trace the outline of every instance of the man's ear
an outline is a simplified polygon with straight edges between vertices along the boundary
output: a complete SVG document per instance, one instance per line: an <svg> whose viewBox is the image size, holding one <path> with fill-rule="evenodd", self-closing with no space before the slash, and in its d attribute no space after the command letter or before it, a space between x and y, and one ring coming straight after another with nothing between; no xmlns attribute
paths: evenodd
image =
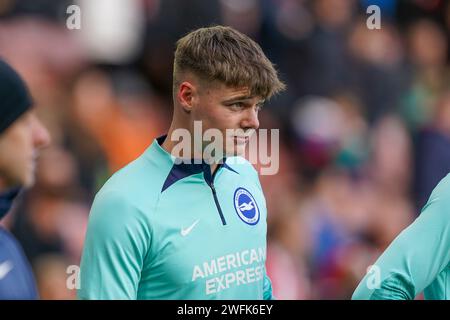
<svg viewBox="0 0 450 320"><path fill-rule="evenodd" d="M178 101L185 112L190 113L194 105L195 101L197 97L197 90L195 86L191 82L185 81L179 85L177 96Z"/></svg>

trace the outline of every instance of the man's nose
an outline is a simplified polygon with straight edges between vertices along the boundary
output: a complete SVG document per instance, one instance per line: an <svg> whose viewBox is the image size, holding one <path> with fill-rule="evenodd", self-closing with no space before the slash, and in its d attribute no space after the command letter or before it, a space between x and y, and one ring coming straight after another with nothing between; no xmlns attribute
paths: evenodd
<svg viewBox="0 0 450 320"><path fill-rule="evenodd" d="M258 129L259 127L258 110L257 112L256 108L248 108L250 109L246 110L244 118L241 123L241 127L244 129Z"/></svg>
<svg viewBox="0 0 450 320"><path fill-rule="evenodd" d="M40 148L46 147L46 146L50 144L50 139L51 141L50 135L48 131L45 127L39 120L36 116L33 116L33 126L32 130L33 136L33 142L35 147Z"/></svg>

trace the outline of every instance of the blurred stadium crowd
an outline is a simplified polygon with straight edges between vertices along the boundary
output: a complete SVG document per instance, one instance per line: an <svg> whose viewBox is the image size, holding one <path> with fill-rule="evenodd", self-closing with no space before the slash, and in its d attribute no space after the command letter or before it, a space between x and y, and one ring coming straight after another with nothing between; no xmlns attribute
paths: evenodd
<svg viewBox="0 0 450 320"><path fill-rule="evenodd" d="M42 153L38 166L36 186L22 196L22 201L4 223L18 238L32 264L42 299L73 299L76 291L66 288L67 266L79 264L90 206L96 192L111 174L135 158L158 136L167 131L171 114L172 66L174 45L177 39L192 29L213 24L231 25L255 39L278 68L289 89L266 105L261 113L261 128L280 128L280 169L277 175L261 177L269 212L267 269L273 283L274 293L279 299L348 299L368 267L396 236L415 219L434 186L450 171L450 94L449 69L450 3L442 0L188 0L59 0L1 0L0 5L0 54L20 72L30 86L38 114L51 133L53 144ZM66 27L67 7L77 3L81 9L81 30L70 30ZM381 30L368 30L366 9L372 3L381 7Z"/></svg>

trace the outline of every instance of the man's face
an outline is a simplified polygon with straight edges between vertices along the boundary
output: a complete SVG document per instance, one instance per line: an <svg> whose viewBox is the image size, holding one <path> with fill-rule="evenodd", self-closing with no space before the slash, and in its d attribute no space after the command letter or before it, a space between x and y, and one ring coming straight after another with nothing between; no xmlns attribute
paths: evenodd
<svg viewBox="0 0 450 320"><path fill-rule="evenodd" d="M0 181L4 188L20 187L29 187L34 183L35 165L39 149L47 145L50 140L49 133L33 113L29 111L17 119L13 124L0 134Z"/></svg>
<svg viewBox="0 0 450 320"><path fill-rule="evenodd" d="M258 113L264 101L261 97L255 96L251 96L248 88L231 88L221 84L214 84L212 85L197 86L192 99L191 120L192 130L194 121L201 121L203 133L209 129L218 129L222 134L224 155L230 156L235 155L243 155L250 137L259 126Z"/></svg>

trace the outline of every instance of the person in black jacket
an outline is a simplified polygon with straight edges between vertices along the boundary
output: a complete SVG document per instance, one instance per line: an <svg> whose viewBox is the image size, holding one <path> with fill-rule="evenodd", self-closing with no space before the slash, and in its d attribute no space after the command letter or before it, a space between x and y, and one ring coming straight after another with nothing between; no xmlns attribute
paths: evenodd
<svg viewBox="0 0 450 320"><path fill-rule="evenodd" d="M48 132L32 111L32 101L28 90L24 82L13 68L0 58L0 220L10 211L13 202L21 190L32 186L34 182L35 163L40 149L48 144L50 139ZM16 239L5 229L0 226L0 299L37 299L38 295L34 278L29 264L23 253L22 249Z"/></svg>

